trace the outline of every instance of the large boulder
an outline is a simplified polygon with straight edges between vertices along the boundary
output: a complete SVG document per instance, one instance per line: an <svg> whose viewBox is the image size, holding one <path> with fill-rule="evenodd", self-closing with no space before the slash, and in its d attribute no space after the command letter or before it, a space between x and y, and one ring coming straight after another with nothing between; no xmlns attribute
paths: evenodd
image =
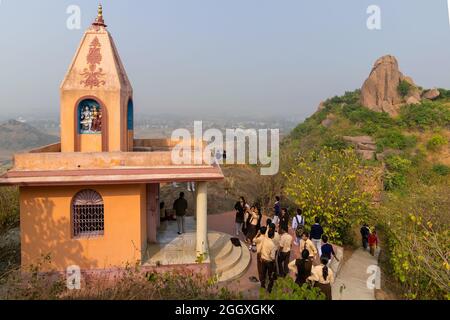
<svg viewBox="0 0 450 320"><path fill-rule="evenodd" d="M355 136L357 137L344 136L343 139L346 142L353 144L355 147L356 152L365 160L372 160L374 159L377 148L376 143L371 136Z"/></svg>
<svg viewBox="0 0 450 320"><path fill-rule="evenodd" d="M373 138L369 136L343 136L344 141L357 145L360 144L375 144L375 142Z"/></svg>
<svg viewBox="0 0 450 320"><path fill-rule="evenodd" d="M423 98L431 100L437 99L440 95L440 91L437 89L432 89L427 91L423 94Z"/></svg>
<svg viewBox="0 0 450 320"><path fill-rule="evenodd" d="M405 96L404 101L406 101L406 104L417 104L421 102L422 96L423 91L416 85L411 77L403 76L402 81L404 81L410 84L410 89L407 95Z"/></svg>
<svg viewBox="0 0 450 320"><path fill-rule="evenodd" d="M398 115L400 108L406 101L404 97L401 96L398 89L401 82L404 81L408 82L411 86L410 92L407 96L406 99L413 98L420 101L420 92L414 82L410 77L406 77L400 72L397 59L391 55L387 55L380 58L376 61L368 78L363 85L361 92L361 104L370 109L377 112L386 112L393 116Z"/></svg>
<svg viewBox="0 0 450 320"><path fill-rule="evenodd" d="M415 96L410 96L406 98L406 104L411 105L416 104L420 104L421 102L422 101Z"/></svg>
<svg viewBox="0 0 450 320"><path fill-rule="evenodd" d="M321 125L326 128L328 128L332 126L334 124L336 117L334 114L329 114L326 119L321 122Z"/></svg>

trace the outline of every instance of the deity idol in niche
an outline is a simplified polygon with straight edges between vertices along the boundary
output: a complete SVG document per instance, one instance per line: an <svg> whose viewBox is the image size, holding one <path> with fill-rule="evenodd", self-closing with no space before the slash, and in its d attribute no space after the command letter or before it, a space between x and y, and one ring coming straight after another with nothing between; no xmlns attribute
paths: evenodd
<svg viewBox="0 0 450 320"><path fill-rule="evenodd" d="M92 113L89 107L90 106L85 106L80 116L80 121L81 129L82 133L90 132L92 127Z"/></svg>
<svg viewBox="0 0 450 320"><path fill-rule="evenodd" d="M94 134L102 132L102 116L101 107L94 103L87 103L81 107L79 116L80 132L82 134Z"/></svg>
<svg viewBox="0 0 450 320"><path fill-rule="evenodd" d="M99 109L98 108L97 123L97 128L96 126L97 132L101 132L102 130L102 119L103 119L101 110Z"/></svg>
<svg viewBox="0 0 450 320"><path fill-rule="evenodd" d="M101 116L97 106L93 106L92 109L92 129L91 127L92 132L97 132L101 131Z"/></svg>

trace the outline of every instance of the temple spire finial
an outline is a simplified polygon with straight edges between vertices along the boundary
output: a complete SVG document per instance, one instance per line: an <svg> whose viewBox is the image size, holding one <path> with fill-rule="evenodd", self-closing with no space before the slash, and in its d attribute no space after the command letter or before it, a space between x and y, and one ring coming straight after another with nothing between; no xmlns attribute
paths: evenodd
<svg viewBox="0 0 450 320"><path fill-rule="evenodd" d="M106 27L106 25L103 16L103 8L101 4L99 4L98 9L98 13L97 17L94 22L93 25L97 26L101 26Z"/></svg>
<svg viewBox="0 0 450 320"><path fill-rule="evenodd" d="M98 6L98 15L99 17L103 17L103 11L102 6L100 3Z"/></svg>

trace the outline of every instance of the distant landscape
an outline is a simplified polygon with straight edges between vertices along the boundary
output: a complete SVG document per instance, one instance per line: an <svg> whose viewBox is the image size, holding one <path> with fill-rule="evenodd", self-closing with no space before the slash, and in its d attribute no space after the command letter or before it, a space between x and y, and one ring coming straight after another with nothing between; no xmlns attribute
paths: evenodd
<svg viewBox="0 0 450 320"><path fill-rule="evenodd" d="M291 119L285 119L281 117L257 117L253 118L245 117L239 118L235 117L225 118L204 117L203 119L192 117L183 117L171 115L138 115L135 116L135 138L165 138L170 137L173 131L180 128L192 129L195 121L203 121L204 130L211 128L216 128L220 130L240 128L245 129L280 129L281 135L285 137L299 123ZM12 119L4 119L0 120L0 165L7 166L10 162L14 153L54 143L59 141L60 129L59 121L57 116L52 116L47 119L41 119L33 115L23 116L19 115Z"/></svg>
<svg viewBox="0 0 450 320"><path fill-rule="evenodd" d="M7 165L11 159L12 155L16 152L50 144L57 142L60 139L56 136L36 128L33 126L22 121L10 120L1 124L0 125L0 165Z"/></svg>

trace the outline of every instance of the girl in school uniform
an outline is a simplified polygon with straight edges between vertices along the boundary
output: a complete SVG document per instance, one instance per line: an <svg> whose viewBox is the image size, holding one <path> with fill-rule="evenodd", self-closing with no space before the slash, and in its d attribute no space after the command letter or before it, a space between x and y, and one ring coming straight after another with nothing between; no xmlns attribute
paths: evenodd
<svg viewBox="0 0 450 320"><path fill-rule="evenodd" d="M301 259L297 259L292 261L289 265L289 270L295 274L296 278L295 283L296 281L297 285L302 286L307 282L307 280L311 275L312 268L313 264L313 261L309 259L309 255L310 255L308 250L303 250L301 255Z"/></svg>
<svg viewBox="0 0 450 320"><path fill-rule="evenodd" d="M307 279L314 282L314 286L320 288L322 292L326 297L326 300L332 300L332 295L331 284L334 283L334 276L333 271L327 266L328 262L328 258L322 257L320 266L315 266L312 270L312 275Z"/></svg>

